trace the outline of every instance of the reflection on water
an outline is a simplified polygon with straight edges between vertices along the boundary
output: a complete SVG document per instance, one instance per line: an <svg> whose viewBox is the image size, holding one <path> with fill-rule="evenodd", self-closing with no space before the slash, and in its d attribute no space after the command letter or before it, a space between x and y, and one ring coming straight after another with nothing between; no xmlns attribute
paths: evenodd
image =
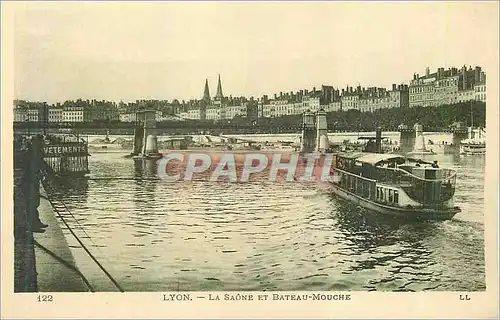
<svg viewBox="0 0 500 320"><path fill-rule="evenodd" d="M360 290L365 291L484 290L483 201L484 157L438 156L441 165L455 167L458 172L456 203L464 210L451 221L437 222L403 223L366 212L332 195L324 185L274 184L267 181L240 184L200 182L167 183L156 179L155 162L127 159L120 154L99 154L92 156L90 165L93 176L82 193L61 192L58 196L63 198L90 238L84 240L99 259L127 291L224 290ZM114 291L113 287L78 248L74 247L75 259L82 270L100 290ZM98 179L111 176L131 179Z"/></svg>

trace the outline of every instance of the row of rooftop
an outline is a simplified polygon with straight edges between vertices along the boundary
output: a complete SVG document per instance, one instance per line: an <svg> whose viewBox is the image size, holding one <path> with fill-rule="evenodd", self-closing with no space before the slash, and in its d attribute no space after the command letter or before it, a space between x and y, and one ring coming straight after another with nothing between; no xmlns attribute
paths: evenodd
<svg viewBox="0 0 500 320"><path fill-rule="evenodd" d="M351 86L340 89L327 85L322 85L320 89L315 87L311 90L306 89L297 91L283 92L276 93L272 96L264 95L260 98L224 96L220 74L218 79L216 95L211 98L207 79L205 83L202 99L192 99L187 101L174 99L170 102L165 100L161 101L162 107L185 108L192 108L226 106L239 106L248 102L263 105L269 104L273 101L288 103L298 103L317 98L322 106L345 99L352 100L351 98L362 99L390 98L391 93L401 93L405 96L409 96L409 106L415 106L419 104L426 104L428 100L432 100L434 95L438 90L433 88L445 87L446 91L455 94L459 91L474 91L475 86L481 85L485 87L486 81L486 75L478 65L474 68L463 66L460 70L456 68L438 68L436 72L431 73L429 68L426 68L425 75L414 74L409 84L393 84L392 88ZM130 110L143 107L151 108L151 104L158 103L153 100L139 100L134 103L125 104L121 102L117 104L113 102L101 102L95 103L94 99L90 106L106 109ZM69 105L63 104L52 105L48 107L74 108L74 106L88 108L89 104L82 104L74 103ZM432 87L431 90L422 90L422 86ZM485 101L485 93L480 98ZM484 87L478 91L485 91ZM473 92L469 96L475 96Z"/></svg>

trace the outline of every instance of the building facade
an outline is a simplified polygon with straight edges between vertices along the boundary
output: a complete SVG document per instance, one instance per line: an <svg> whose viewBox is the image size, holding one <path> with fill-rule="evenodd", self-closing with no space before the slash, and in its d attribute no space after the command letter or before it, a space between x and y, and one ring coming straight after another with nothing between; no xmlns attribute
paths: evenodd
<svg viewBox="0 0 500 320"><path fill-rule="evenodd" d="M63 122L89 122L90 120L90 112L85 107L79 106L71 106L69 107L64 107L63 110Z"/></svg>
<svg viewBox="0 0 500 320"><path fill-rule="evenodd" d="M56 123L63 122L64 118L64 113L63 108L59 108L55 107L57 108L49 108L48 111L48 121L51 123Z"/></svg>
<svg viewBox="0 0 500 320"><path fill-rule="evenodd" d="M482 85L486 85L485 78L485 74L478 65L474 69L464 66L459 70L456 68L450 68L447 70L438 67L437 71L431 74L429 68L427 68L424 76L415 73L409 87L409 106L412 107L418 106L429 107L468 101L472 100L485 101L480 99L484 96L479 93Z"/></svg>
<svg viewBox="0 0 500 320"><path fill-rule="evenodd" d="M27 110L19 108L16 108L15 107L13 117L14 115L14 122L24 122L28 120L28 115Z"/></svg>
<svg viewBox="0 0 500 320"><path fill-rule="evenodd" d="M136 120L136 113L123 113L125 114L120 114L119 119L122 122L135 122Z"/></svg>
<svg viewBox="0 0 500 320"><path fill-rule="evenodd" d="M39 120L39 109L28 109L27 112L27 118L29 122L38 122Z"/></svg>

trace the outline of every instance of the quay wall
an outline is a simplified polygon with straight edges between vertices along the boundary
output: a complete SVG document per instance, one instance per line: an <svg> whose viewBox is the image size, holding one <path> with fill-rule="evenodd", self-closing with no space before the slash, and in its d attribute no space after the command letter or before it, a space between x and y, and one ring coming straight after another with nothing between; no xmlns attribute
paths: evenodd
<svg viewBox="0 0 500 320"><path fill-rule="evenodd" d="M62 229L61 223L57 217L57 214L48 200L46 191L41 186L40 191L41 197L40 204L38 208L41 221L48 225L44 233L34 233L34 240L41 246L35 245L35 255L37 275L38 292L85 292L89 291L82 278L75 269L77 268L74 258Z"/></svg>
<svg viewBox="0 0 500 320"><path fill-rule="evenodd" d="M14 231L14 292L37 292L37 279L33 236L29 226L28 220L26 196L23 189L22 183L24 171L17 166L21 160L19 156L15 153L14 170Z"/></svg>

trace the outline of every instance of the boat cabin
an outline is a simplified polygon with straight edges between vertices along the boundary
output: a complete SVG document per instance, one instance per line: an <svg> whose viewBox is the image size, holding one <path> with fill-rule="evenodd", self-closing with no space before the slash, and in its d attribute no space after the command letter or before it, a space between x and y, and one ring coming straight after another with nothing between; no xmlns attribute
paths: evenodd
<svg viewBox="0 0 500 320"><path fill-rule="evenodd" d="M379 202L387 202L394 205L401 205L401 195L402 191L413 201L425 206L439 204L452 198L455 190L455 170L439 168L438 164L393 154L363 153L357 153L340 153L335 156L334 165L339 176L337 180L339 186L364 198Z"/></svg>

